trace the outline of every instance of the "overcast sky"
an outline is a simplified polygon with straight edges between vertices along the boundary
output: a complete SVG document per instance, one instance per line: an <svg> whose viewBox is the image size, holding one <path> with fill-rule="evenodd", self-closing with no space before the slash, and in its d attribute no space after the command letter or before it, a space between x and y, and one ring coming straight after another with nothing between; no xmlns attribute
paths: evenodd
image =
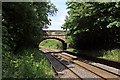
<svg viewBox="0 0 120 80"><path fill-rule="evenodd" d="M52 21L51 20L51 24L48 29L49 30L61 30L61 27L64 23L65 17L67 14L67 12L66 7L67 7L65 3L67 1L63 0L51 0L51 1L55 6L56 4L56 7L58 10L56 15L55 16L51 16L50 18Z"/></svg>

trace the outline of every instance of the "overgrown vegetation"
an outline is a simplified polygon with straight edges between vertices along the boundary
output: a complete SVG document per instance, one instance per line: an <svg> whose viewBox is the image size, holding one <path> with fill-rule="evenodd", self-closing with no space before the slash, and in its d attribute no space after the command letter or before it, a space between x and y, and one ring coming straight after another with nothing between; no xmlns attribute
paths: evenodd
<svg viewBox="0 0 120 80"><path fill-rule="evenodd" d="M79 50L79 51L75 49L71 48L70 48L66 50L68 51L76 53L83 54L84 54L95 57L107 59L118 61L120 60L120 56L119 52L120 54L120 49L106 50Z"/></svg>
<svg viewBox="0 0 120 80"><path fill-rule="evenodd" d="M99 58L103 58L113 60L120 61L120 49L116 49L112 50L110 51L111 50L105 51L103 51L103 54L105 54L101 57Z"/></svg>
<svg viewBox="0 0 120 80"><path fill-rule="evenodd" d="M68 12L68 16L66 16L66 20L64 25L61 27L66 30L68 37L68 41L69 47L76 49L78 51L85 50L83 51L88 51L88 55L90 54L89 51L93 50L94 51L100 51L105 50L102 52L104 52L111 55L112 53L110 54L109 50L119 49L120 47L120 18L120 2L86 2L82 3L74 2L67 2L67 9L69 9ZM118 52L115 54L119 54ZM106 57L108 57L107 55ZM116 58L118 58L117 56Z"/></svg>
<svg viewBox="0 0 120 80"><path fill-rule="evenodd" d="M43 41L38 45L40 46L53 49L62 49L62 42L61 42L57 40L52 39L48 39Z"/></svg>
<svg viewBox="0 0 120 80"><path fill-rule="evenodd" d="M30 49L25 49L17 53L19 54L15 55L13 53L5 52L2 58L3 58L3 65L2 63L3 69L2 67L3 71L3 78L37 78L35 79L40 78L52 78L53 75L52 70L47 60L46 59L44 54L36 48L37 49L28 48Z"/></svg>
<svg viewBox="0 0 120 80"><path fill-rule="evenodd" d="M49 13L50 15L54 15L56 11L56 9L54 5L52 3L48 2L49 3L45 2L26 2L28 3L24 2L14 2L10 3L4 2L6 3L2 3L2 11L3 9L2 13L3 17L2 15L2 25L3 25L2 27L3 31L2 29L3 36L2 34L3 38L3 46L5 49L4 44L6 44L11 47L12 51L14 50L15 52L18 48L23 47L30 47L28 46L38 47L38 46L43 34L43 30L41 29L43 29L45 25L50 25L50 19L48 17Z"/></svg>
<svg viewBox="0 0 120 80"><path fill-rule="evenodd" d="M3 56L2 65L3 78L32 78L40 78L38 77L46 78L51 77L52 74L50 69L51 69L47 61L45 59L43 54L42 56L42 52L39 51L35 48L38 48L39 43L42 38L43 32L42 28L43 29L45 25L50 25L50 19L48 18L48 14L49 15L53 16L56 12L57 10L55 6L50 2L13 2L7 3L9 2L3 2L2 5L2 58Z"/></svg>

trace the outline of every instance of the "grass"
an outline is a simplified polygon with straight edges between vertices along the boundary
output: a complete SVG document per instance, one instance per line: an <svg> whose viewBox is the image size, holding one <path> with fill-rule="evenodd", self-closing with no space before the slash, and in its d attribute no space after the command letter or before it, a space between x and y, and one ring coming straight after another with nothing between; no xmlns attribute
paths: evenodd
<svg viewBox="0 0 120 80"><path fill-rule="evenodd" d="M113 60L120 61L120 49L115 49L111 50L86 50L82 51L84 50L79 50L80 55L81 54L91 55L89 56L91 56L100 58ZM70 48L71 49L67 49L67 51L76 52L78 52L77 50Z"/></svg>
<svg viewBox="0 0 120 80"><path fill-rule="evenodd" d="M52 39L48 39L43 41L38 45L41 46L42 46L46 48L57 49L62 49L62 43L60 41Z"/></svg>
<svg viewBox="0 0 120 80"><path fill-rule="evenodd" d="M108 51L104 51L104 56L99 58L102 58L115 60L119 61L118 60L120 61L120 49L116 49L114 50L109 51L111 50Z"/></svg>
<svg viewBox="0 0 120 80"><path fill-rule="evenodd" d="M46 59L44 54L42 53L44 52L42 52L37 49L25 49L27 50L23 50L16 55L15 55L11 53L7 53L3 54L2 71L2 77L5 78L52 78L53 74L52 70L50 66L50 65Z"/></svg>

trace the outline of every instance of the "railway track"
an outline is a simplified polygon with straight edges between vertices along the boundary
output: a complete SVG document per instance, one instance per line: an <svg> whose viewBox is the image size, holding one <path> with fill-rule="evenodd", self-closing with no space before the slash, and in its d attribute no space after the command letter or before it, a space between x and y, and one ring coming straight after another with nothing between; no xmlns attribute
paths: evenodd
<svg viewBox="0 0 120 80"><path fill-rule="evenodd" d="M94 57L83 54L76 53L76 54L72 52L66 51L62 51L64 52L71 55L77 56L78 58L82 58L83 60L87 60L92 62L99 63L109 66L119 69L120 69L120 67L119 64L120 66L120 61L119 60L117 61L105 59L99 58Z"/></svg>
<svg viewBox="0 0 120 80"><path fill-rule="evenodd" d="M62 56L61 57L74 63L75 64L80 65L78 66L82 67L87 70L90 71L90 72L95 74L98 75L98 76L103 78L104 79L109 79L110 80L110 79L114 80L112 79L116 80L120 80L120 79L119 75L113 73L103 69L96 67L86 63L79 60L73 60L75 59L69 56L67 56L63 54L58 54L58 56Z"/></svg>
<svg viewBox="0 0 120 80"><path fill-rule="evenodd" d="M104 69L99 66L93 65L94 64L89 64L88 60L87 62L86 62L77 58L76 56L68 55L66 53L62 54L64 53L59 53L57 54L53 53L53 51L49 53L50 50L43 49L45 50L42 50L46 52L47 50L48 52L46 55L46 56L53 67L54 70L57 75L58 75L57 78L59 77L59 79L64 78L74 78L82 80L88 79L92 78L90 79L105 80L120 80L119 74L117 74L108 70L107 71L104 67ZM70 67L68 64L64 63L66 62L74 66ZM88 76L84 77L83 76L85 75L81 75L84 74ZM64 70L66 71L67 71L65 74ZM91 75L91 77L87 77L90 75ZM62 68L64 69L63 71Z"/></svg>
<svg viewBox="0 0 120 80"><path fill-rule="evenodd" d="M55 73L55 78L60 78L58 79L65 78L75 78L81 80L82 80L82 78L74 72L68 67L56 58L52 55L49 53L47 54L45 54L50 63L51 63Z"/></svg>
<svg viewBox="0 0 120 80"><path fill-rule="evenodd" d="M86 60L83 59L79 57L79 58L75 56L64 53L63 55L70 57L74 59L76 59L83 62L98 68L106 71L116 75L119 76L120 76L120 74L119 71L118 73L119 69L105 65L98 63Z"/></svg>

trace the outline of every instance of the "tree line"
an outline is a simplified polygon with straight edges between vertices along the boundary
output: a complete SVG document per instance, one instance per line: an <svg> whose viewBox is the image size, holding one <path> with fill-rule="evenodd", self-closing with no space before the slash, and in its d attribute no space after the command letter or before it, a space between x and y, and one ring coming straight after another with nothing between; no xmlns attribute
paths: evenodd
<svg viewBox="0 0 120 80"><path fill-rule="evenodd" d="M26 78L24 79L33 78L52 78L52 69L51 69L49 64L44 55L43 52L38 49L38 46L43 36L43 29L46 25L50 25L50 21L51 21L48 17L48 16L52 16L56 14L57 10L57 9L53 3L49 2L3 2L2 5L2 79L11 78Z"/></svg>
<svg viewBox="0 0 120 80"><path fill-rule="evenodd" d="M106 49L120 48L120 2L81 2L83 3L75 2L68 2L66 3L68 11L68 16L66 16L66 19L64 25L63 24L62 28L67 31L66 32L68 40L69 46L74 48L78 50L99 50L103 49L108 50Z"/></svg>
<svg viewBox="0 0 120 80"><path fill-rule="evenodd" d="M3 2L2 5L2 42L3 54L5 50L6 51L10 51L15 52L19 49L22 48L32 47L36 47L38 46L43 34L43 29L45 25L50 25L50 21L51 21L48 17L49 15L52 16L57 13L57 9L53 3L49 2L9 2Z"/></svg>

